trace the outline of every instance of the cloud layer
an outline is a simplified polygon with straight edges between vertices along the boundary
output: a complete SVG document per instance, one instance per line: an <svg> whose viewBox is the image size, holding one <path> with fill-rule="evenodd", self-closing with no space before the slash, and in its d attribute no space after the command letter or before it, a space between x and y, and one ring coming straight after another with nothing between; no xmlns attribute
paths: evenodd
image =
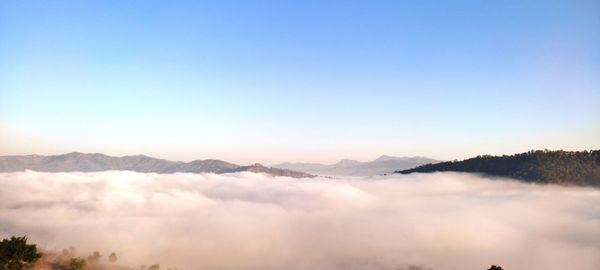
<svg viewBox="0 0 600 270"><path fill-rule="evenodd" d="M364 179L304 179L276 178L250 173L221 175L207 174L151 174L117 171L93 173L45 173L29 172L0 174L0 236L27 235L42 247L57 250L74 245L83 256L94 250L117 253L121 264L136 267L156 263L181 269L402 269L410 265L423 265L435 269L486 269L492 264L498 264L507 269L568 269L595 270L600 268L600 189L529 185L508 180L484 178L476 175L451 173L395 176Z"/></svg>

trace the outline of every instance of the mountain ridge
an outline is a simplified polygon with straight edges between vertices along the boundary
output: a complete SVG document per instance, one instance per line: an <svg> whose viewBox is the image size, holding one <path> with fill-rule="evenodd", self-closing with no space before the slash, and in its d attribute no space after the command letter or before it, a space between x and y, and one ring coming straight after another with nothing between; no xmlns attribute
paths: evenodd
<svg viewBox="0 0 600 270"><path fill-rule="evenodd" d="M299 163L286 162L274 165L271 167L285 169L302 171L314 174L332 176L368 176L390 174L397 170L407 169L430 163L436 163L441 161L429 158L417 156L409 157L399 157L383 155L371 161L363 162L350 159L343 159L334 164L307 163L297 162Z"/></svg>
<svg viewBox="0 0 600 270"><path fill-rule="evenodd" d="M314 175L298 171L276 168L267 167L257 163L249 166L245 166L214 159L196 160L188 162L166 160L143 155L129 155L118 157L110 156L99 153L90 153L72 152L67 154L45 156L41 155L20 155L0 156L0 172L15 172L29 170L48 172L89 172L113 170L125 170L149 173L174 173L178 172L195 173L213 173L220 174L247 171L266 174L273 176L285 176L297 178L315 177Z"/></svg>

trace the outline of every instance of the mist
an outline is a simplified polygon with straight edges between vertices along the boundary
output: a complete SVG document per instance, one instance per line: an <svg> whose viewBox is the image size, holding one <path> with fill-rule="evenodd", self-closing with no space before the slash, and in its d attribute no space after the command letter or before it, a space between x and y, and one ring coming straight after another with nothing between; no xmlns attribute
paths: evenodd
<svg viewBox="0 0 600 270"><path fill-rule="evenodd" d="M492 179L477 175L452 173L398 175L382 177L346 179L296 179L248 173L219 175L211 174L160 174L113 171L90 173L47 173L28 171L0 174L0 236L25 235L44 250L59 250L75 245L78 255L85 256L97 249L104 255L114 251L120 256L118 263L137 269L141 265L160 264L162 268L198 269L404 269L412 265L435 269L483 270L494 264L501 265L505 269L567 269L596 270L600 268L600 193L599 189L526 184L508 179Z"/></svg>

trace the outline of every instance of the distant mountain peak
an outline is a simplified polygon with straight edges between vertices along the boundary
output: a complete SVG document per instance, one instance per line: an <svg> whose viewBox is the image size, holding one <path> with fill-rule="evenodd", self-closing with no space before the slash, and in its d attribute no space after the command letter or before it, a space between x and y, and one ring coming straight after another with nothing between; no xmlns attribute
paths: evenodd
<svg viewBox="0 0 600 270"><path fill-rule="evenodd" d="M339 166L352 166L360 164L361 162L355 160L349 159L343 159L334 165Z"/></svg>
<svg viewBox="0 0 600 270"><path fill-rule="evenodd" d="M385 155L383 155L373 161L375 162L379 162L383 161L396 160L403 159L403 158L391 156Z"/></svg>

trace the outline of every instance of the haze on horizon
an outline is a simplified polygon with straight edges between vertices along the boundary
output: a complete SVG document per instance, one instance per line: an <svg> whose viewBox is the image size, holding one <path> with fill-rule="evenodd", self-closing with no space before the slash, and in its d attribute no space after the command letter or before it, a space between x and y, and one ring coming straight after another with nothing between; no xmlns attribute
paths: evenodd
<svg viewBox="0 0 600 270"><path fill-rule="evenodd" d="M272 164L286 161L333 163L343 158L370 161L381 155L423 156L446 161L481 154L508 154L535 149L587 150L600 147L600 1L417 1L327 1L278 2L260 1L171 2L157 1L6 1L0 1L0 154L59 154L76 151L121 155L141 154L174 160L220 159L241 164L258 162Z"/></svg>

